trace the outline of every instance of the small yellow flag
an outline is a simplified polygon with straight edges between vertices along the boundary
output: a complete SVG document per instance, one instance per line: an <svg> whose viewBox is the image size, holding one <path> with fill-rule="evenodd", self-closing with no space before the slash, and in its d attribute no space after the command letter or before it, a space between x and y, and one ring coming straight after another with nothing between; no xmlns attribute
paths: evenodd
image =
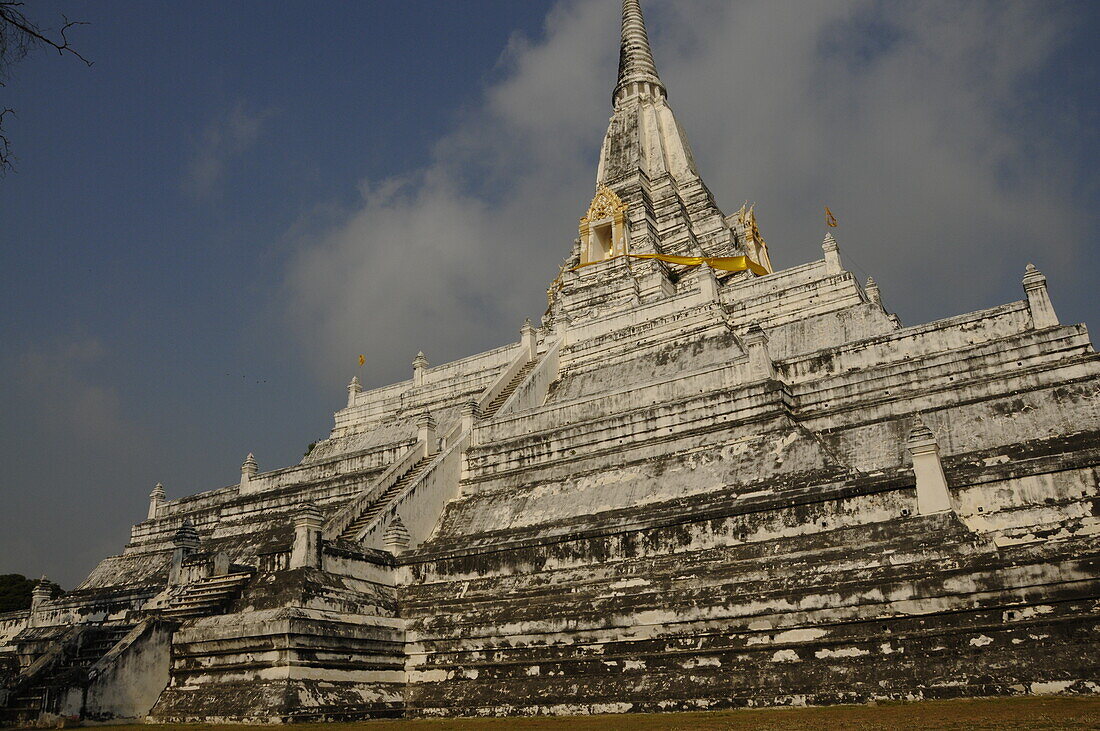
<svg viewBox="0 0 1100 731"><path fill-rule="evenodd" d="M362 367L365 363L365 355L361 354L358 357L359 366L361 366Z"/></svg>
<svg viewBox="0 0 1100 731"><path fill-rule="evenodd" d="M837 227L838 225L837 220L828 207L825 207L825 221L828 227Z"/></svg>

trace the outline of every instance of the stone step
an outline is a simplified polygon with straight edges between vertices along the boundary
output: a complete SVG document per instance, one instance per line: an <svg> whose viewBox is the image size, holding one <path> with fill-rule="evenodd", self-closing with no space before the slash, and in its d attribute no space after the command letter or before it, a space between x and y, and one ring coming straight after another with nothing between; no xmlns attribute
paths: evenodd
<svg viewBox="0 0 1100 731"><path fill-rule="evenodd" d="M750 562L733 563L717 554L710 560L698 560L690 576L682 576L677 562L646 566L644 570L646 585L630 586L629 581L636 573L600 577L581 583L571 580L574 571L584 572L583 566L565 572L561 581L551 580L552 573L541 574L537 583L529 576L504 576L472 582L459 581L408 590L404 604L411 613L428 606L447 615L433 620L432 625L444 626L477 617L476 624L491 623L498 617L505 617L510 621L552 614L554 605L564 601L575 608L580 604L598 605L603 613L630 611L648 603L662 604L669 595L688 604L722 601L722 596L743 601L746 597L772 595L785 591L796 594L820 592L822 586L843 583L854 591L877 584L900 584L943 573L948 566L953 574L967 570L980 571L998 555L991 550L982 550L970 542L968 533L950 540L931 532L920 544L904 546L913 536L899 536L896 545L889 539L874 544L864 543L855 557L842 545L827 551L806 551L786 559L780 554L764 554ZM869 566L856 566L860 560L874 560ZM611 584L620 580L627 585L617 589Z"/></svg>
<svg viewBox="0 0 1100 731"><path fill-rule="evenodd" d="M356 535L370 524L384 511L391 500L419 477L431 458L424 458L414 465L389 488L366 508L340 535L341 540L354 540ZM523 366L506 386L485 408L482 413L482 418L491 418L518 387L535 366L538 361L532 360Z"/></svg>
<svg viewBox="0 0 1100 731"><path fill-rule="evenodd" d="M747 616L755 607L762 608L789 603L810 611L824 595L845 595L853 602L866 603L879 593L904 592L914 583L941 574L938 561L928 560L910 566L888 567L884 570L858 568L841 571L821 571L815 577L786 581L756 577L751 581L714 582L699 586L665 586L658 580L643 593L599 596L592 592L549 591L542 594L519 597L503 596L496 602L476 600L465 606L456 604L442 595L437 603L445 615L411 618L407 627L430 636L445 636L457 632L465 636L494 635L497 627L512 624L534 627L544 624L551 628L560 619L568 618L574 633L583 627L598 628L613 618L625 618L651 611L690 616L696 606L722 606L724 618Z"/></svg>
<svg viewBox="0 0 1100 731"><path fill-rule="evenodd" d="M217 613L236 595L251 578L252 574L248 572L240 572L205 578L185 588L181 594L174 597L163 611L164 616L179 618L206 616Z"/></svg>
<svg viewBox="0 0 1100 731"><path fill-rule="evenodd" d="M433 457L424 457L416 463L407 471L390 487L369 505L363 511L339 536L344 540L355 540L356 535L373 521L386 507L393 498L419 477Z"/></svg>
<svg viewBox="0 0 1100 731"><path fill-rule="evenodd" d="M237 572L217 576L207 577L195 583L196 586L201 585L208 586L223 584L232 584L242 582L251 578L252 574L248 572Z"/></svg>
<svg viewBox="0 0 1100 731"><path fill-rule="evenodd" d="M196 583L189 588L186 593L193 596L210 595L225 593L231 593L244 584L248 578L230 583L222 583L214 585L208 585L200 583Z"/></svg>
<svg viewBox="0 0 1100 731"><path fill-rule="evenodd" d="M171 606L180 606L186 604L219 603L236 593L231 591L225 591L216 593L186 594L171 602Z"/></svg>
<svg viewBox="0 0 1100 731"><path fill-rule="evenodd" d="M850 555L852 545L857 542L863 552L872 551L886 552L893 544L915 547L925 546L963 545L975 538L960 522L940 515L900 519L867 525L846 527L770 540L745 541L693 552L694 574L707 571L708 567L735 567L746 572L759 565L771 565L788 559L801 557L824 563L832 555ZM485 578L468 579L464 577L450 582L466 584L463 599L470 599L483 592L495 599L499 596L501 580L511 582L510 591L520 591L520 583L542 586L565 583L573 590L587 584L605 586L608 581L626 579L636 575L658 575L679 569L683 562L683 555L673 554L646 558L631 559L632 568L629 574L623 575L617 568L625 563L607 562L598 567L581 562L547 571L532 571L520 574L504 571L501 576L493 576L491 566L482 565ZM426 581L410 589L409 601L415 602L418 592L431 593L437 584Z"/></svg>
<svg viewBox="0 0 1100 731"><path fill-rule="evenodd" d="M475 637L507 639L516 633L537 636L554 635L566 620L574 642L583 643L579 633L593 635L623 631L623 619L658 610L669 617L680 617L667 633L693 635L710 622L719 622L732 630L743 631L756 616L790 616L795 624L809 612L831 611L832 621L847 621L872 613L871 606L880 606L886 622L908 601L907 597L926 596L939 611L952 611L990 602L1002 607L1020 603L1023 599L1015 594L1003 595L1005 557L989 553L958 560L956 566L947 566L945 561L925 561L877 573L854 570L836 575L814 573L797 584L763 581L736 589L721 585L704 586L692 591L682 588L651 593L644 602L629 596L595 599L586 595L574 595L563 589L513 603L503 600L499 603L473 602L467 608L436 606L432 615L408 607L408 630L419 635L419 643L449 645L458 637L464 643ZM1073 600L1083 592L1094 598L1100 590L1100 582L1055 584L1044 589L1047 602ZM1095 575L1100 558L1067 558L1064 569L1074 575ZM1049 565L1045 556L1018 566L1017 572L1028 573L1030 564ZM721 608L721 612L698 615L696 607ZM958 585L971 585L970 593L958 594ZM942 604L943 597L954 597L951 604Z"/></svg>
<svg viewBox="0 0 1100 731"><path fill-rule="evenodd" d="M536 365L537 361L532 360L525 364L522 368L496 397L486 405L482 411L481 417L484 419L492 418L508 398L513 394L520 384Z"/></svg>

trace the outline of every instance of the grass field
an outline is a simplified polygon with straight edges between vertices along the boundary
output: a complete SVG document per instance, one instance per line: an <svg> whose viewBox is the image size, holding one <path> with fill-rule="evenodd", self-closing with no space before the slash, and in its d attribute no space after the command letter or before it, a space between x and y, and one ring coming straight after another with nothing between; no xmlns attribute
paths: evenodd
<svg viewBox="0 0 1100 731"><path fill-rule="evenodd" d="M324 724L323 731L388 731L402 729L413 731L502 731L509 730L646 731L660 729L715 731L765 730L772 731L819 731L823 729L867 730L888 729L941 730L1100 729L1100 697L1023 697L894 703L865 706L838 706L807 708L782 708L670 714L637 714L576 717L465 719L402 721L378 721ZM190 725L153 727L161 729L185 729L189 731L227 731L227 726ZM314 723L294 726L229 726L228 731L251 728L319 728ZM112 731L127 729L150 731L148 726L112 726Z"/></svg>

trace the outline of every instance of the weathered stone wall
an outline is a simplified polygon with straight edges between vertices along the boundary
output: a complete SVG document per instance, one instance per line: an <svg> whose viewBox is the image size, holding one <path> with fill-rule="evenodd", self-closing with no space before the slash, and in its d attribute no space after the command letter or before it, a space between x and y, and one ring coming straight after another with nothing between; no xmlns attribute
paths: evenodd
<svg viewBox="0 0 1100 731"><path fill-rule="evenodd" d="M275 721L396 716L402 714L404 693L404 622L399 618L393 585L348 576L357 564L370 563L377 578L389 571L366 557L343 552L331 566L342 574L312 569L297 569L259 575L225 615L201 618L188 623L174 635L171 681L150 716L158 722L270 720Z"/></svg>
<svg viewBox="0 0 1100 731"><path fill-rule="evenodd" d="M999 549L950 515L901 516L916 507L912 491L895 481L849 486L849 493L806 489L776 494L722 518L736 504L669 507L604 521L602 527L550 537L529 534L523 545L454 548L450 555L420 555L411 566L414 581L401 593L409 631L410 715L574 713L713 708L744 705L861 702L869 700L1064 691L1097 692L1096 617L1100 587L1096 541L1086 539Z"/></svg>
<svg viewBox="0 0 1100 731"><path fill-rule="evenodd" d="M130 642L112 651L111 656L103 658L93 669L93 677L83 696L83 716L96 721L120 719L143 719L152 708L168 683L173 627L170 623L158 622L138 629Z"/></svg>

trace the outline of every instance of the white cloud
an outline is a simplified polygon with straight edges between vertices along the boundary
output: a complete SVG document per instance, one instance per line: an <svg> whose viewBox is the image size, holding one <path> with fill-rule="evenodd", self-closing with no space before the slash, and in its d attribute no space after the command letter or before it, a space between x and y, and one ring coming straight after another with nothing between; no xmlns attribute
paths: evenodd
<svg viewBox="0 0 1100 731"><path fill-rule="evenodd" d="M19 356L16 373L21 393L34 395L34 407L42 428L69 443L78 441L102 447L135 441L135 429L123 419L119 394L114 387L97 381L89 372L105 361L108 354L101 341L94 338L54 339L28 347Z"/></svg>
<svg viewBox="0 0 1100 731"><path fill-rule="evenodd" d="M1026 262L1035 257L1042 268L1063 266L1074 255L1074 243L1084 239L1082 216L1074 209L1073 192L1058 178L1066 160L1034 161L1029 130L1010 125L1008 118L1030 76L1054 51L1068 20L1065 8L1037 2L879 3L857 1L831 4L727 3L666 4L673 43L686 50L661 65L678 110L698 150L706 177L722 202L755 199L776 261L787 266L817 256L822 205L829 205L842 221L838 236L850 259L877 275L889 303L922 316L942 316L993 304L1005 281L1017 283ZM698 7L706 7L712 24L698 26ZM933 305L922 300L930 294L944 297Z"/></svg>
<svg viewBox="0 0 1100 731"><path fill-rule="evenodd" d="M1069 268L1085 223L1061 177L1067 161L1032 158L1034 129L1007 122L1021 88L1054 51L1069 19L1065 7L1036 2L894 3L844 0L828 3L725 2L712 0L646 3L657 63L710 187L727 212L747 198L756 202L776 262L785 267L820 257L823 205L829 205L842 221L837 234L848 262L870 270L906 321L995 305L1006 281L1015 285L1028 259L1047 269ZM288 271L289 306L323 377L347 377L355 353L366 350L373 361L372 381L408 377L408 361L421 348L437 363L511 340L523 317L541 314L542 293L569 249L593 186L598 148L610 109L618 39L616 3L562 2L548 16L544 40L514 39L504 54L505 75L487 90L480 106L437 145L433 163L409 178L368 188L358 208L339 214L332 226L299 236L299 252Z"/></svg>
<svg viewBox="0 0 1100 731"><path fill-rule="evenodd" d="M269 112L251 110L244 101L238 100L233 106L210 121L196 141L184 175L183 184L185 191L196 197L204 197L213 193L221 182L228 165L256 143L265 120L270 116Z"/></svg>

